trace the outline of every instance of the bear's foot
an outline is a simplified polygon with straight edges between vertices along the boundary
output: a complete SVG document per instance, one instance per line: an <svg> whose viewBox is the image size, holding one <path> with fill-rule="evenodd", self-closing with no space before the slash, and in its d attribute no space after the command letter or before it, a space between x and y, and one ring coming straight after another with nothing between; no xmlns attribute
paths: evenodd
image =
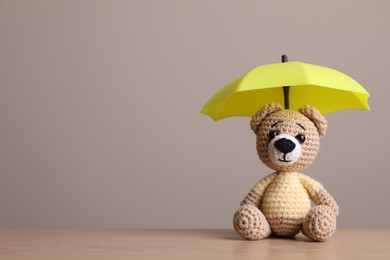
<svg viewBox="0 0 390 260"><path fill-rule="evenodd" d="M309 238L313 240L322 242L326 240L331 237L334 233L336 229L336 216L334 212L330 207L326 206L320 206L315 207L310 210L305 219L303 225L302 229L302 233Z"/></svg>
<svg viewBox="0 0 390 260"><path fill-rule="evenodd" d="M268 237L271 233L270 226L262 212L255 206L247 204L241 206L235 213L233 222L235 230L244 238L250 240L257 240L262 239Z"/></svg>

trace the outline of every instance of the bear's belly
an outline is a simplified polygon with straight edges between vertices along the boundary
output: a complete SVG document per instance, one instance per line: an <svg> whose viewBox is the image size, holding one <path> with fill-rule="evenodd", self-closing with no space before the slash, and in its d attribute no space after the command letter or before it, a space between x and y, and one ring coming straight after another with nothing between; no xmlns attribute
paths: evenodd
<svg viewBox="0 0 390 260"><path fill-rule="evenodd" d="M279 235L291 236L299 233L301 227L304 219L311 207L309 195L299 180L298 173L280 173L270 185L267 189L262 202L261 209L270 225L273 232Z"/></svg>

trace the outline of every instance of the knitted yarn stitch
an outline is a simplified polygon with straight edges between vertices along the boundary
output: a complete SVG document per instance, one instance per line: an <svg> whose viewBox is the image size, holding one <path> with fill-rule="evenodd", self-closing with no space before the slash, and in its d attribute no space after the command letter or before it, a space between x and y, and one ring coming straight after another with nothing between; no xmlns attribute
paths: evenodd
<svg viewBox="0 0 390 260"><path fill-rule="evenodd" d="M326 120L315 108L308 106L303 107L297 111L283 110L279 104L269 104L260 110L252 118L250 125L257 137L256 146L261 161L276 171L262 179L253 187L242 201L241 206L235 213L233 222L235 230L243 237L250 240L261 239L267 237L272 233L282 236L294 236L301 231L304 235L316 241L325 241L335 232L336 224L336 219L339 209L336 202L323 186L301 172L312 164L315 159L319 149L320 139L326 132L327 124ZM311 199L318 206L311 208ZM281 143L288 145L283 148ZM290 155L288 153L294 153L294 157Z"/></svg>
<svg viewBox="0 0 390 260"><path fill-rule="evenodd" d="M296 111L282 110L273 113L269 115L261 122L256 134L257 134L257 148L258 154L263 163L272 169L280 171L290 171L299 172L308 167L314 162L320 145L320 136L314 123L304 115ZM268 151L269 139L269 133L271 130L278 131L278 132L295 136L299 134L304 134L306 139L304 143L301 144L302 148L302 154L297 162L292 165L278 165L271 161ZM277 122L281 122L275 127L271 127ZM307 130L303 130L299 125L303 126Z"/></svg>

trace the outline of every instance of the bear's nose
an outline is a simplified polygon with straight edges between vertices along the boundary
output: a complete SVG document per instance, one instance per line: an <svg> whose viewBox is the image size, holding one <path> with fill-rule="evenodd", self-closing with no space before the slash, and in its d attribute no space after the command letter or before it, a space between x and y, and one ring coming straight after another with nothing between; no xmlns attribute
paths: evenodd
<svg viewBox="0 0 390 260"><path fill-rule="evenodd" d="M293 141L283 138L276 141L275 140L274 146L280 151L286 154L294 150L296 146Z"/></svg>

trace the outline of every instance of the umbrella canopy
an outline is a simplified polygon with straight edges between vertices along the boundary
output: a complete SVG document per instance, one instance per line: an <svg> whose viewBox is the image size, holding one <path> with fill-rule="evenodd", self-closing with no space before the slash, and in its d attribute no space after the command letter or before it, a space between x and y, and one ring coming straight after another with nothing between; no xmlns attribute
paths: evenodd
<svg viewBox="0 0 390 260"><path fill-rule="evenodd" d="M289 109L296 110L305 105L311 105L317 108L320 112L324 114L341 110L352 109L362 109L369 110L367 100L370 95L358 82L343 73L333 69L321 66L298 62L285 62L283 63L269 64L257 67L227 85L218 91L206 104L201 111L215 120L233 116L252 116L262 107L271 102L284 103L286 97L284 95L283 87L289 86Z"/></svg>

